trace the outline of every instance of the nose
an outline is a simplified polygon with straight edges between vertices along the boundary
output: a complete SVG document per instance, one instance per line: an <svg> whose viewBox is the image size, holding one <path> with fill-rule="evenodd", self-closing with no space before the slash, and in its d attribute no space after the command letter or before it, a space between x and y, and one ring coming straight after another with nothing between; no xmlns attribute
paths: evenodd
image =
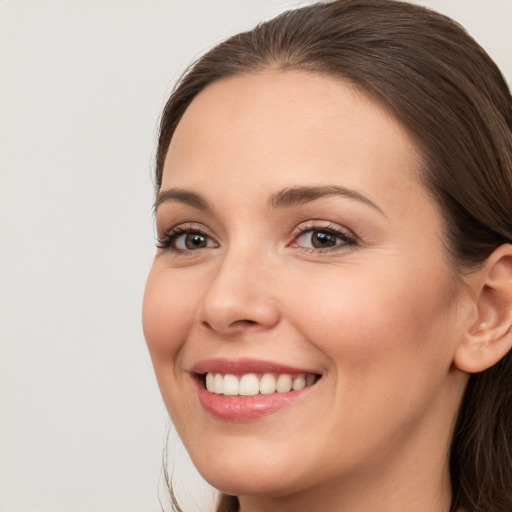
<svg viewBox="0 0 512 512"><path fill-rule="evenodd" d="M264 257L244 257L240 254L225 257L212 272L210 281L205 294L198 310L199 320L202 325L222 336L232 336L248 331L264 331L272 328L279 322L280 313L276 297L272 292L274 279L272 277Z"/></svg>

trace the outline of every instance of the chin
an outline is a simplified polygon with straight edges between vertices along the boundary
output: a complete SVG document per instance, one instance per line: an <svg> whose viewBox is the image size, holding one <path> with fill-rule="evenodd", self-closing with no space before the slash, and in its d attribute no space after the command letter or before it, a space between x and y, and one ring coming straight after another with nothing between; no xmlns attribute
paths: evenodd
<svg viewBox="0 0 512 512"><path fill-rule="evenodd" d="M205 453L196 458L192 453L192 459L196 467L204 479L217 490L232 495L261 495L278 497L290 494L299 489L304 489L306 485L300 471L301 466L295 462L291 464L282 459L276 461L270 452L266 456L260 449L258 454L253 455L246 453L242 455L241 451L229 451L225 450L209 455Z"/></svg>
<svg viewBox="0 0 512 512"><path fill-rule="evenodd" d="M293 493L296 487L300 489L300 485L294 486L291 482L283 481L282 474L276 473L272 471L260 470L248 471L237 469L231 470L224 468L214 467L208 469L204 472L200 472L205 480L216 489L226 494L238 496L248 495L255 496L282 497Z"/></svg>

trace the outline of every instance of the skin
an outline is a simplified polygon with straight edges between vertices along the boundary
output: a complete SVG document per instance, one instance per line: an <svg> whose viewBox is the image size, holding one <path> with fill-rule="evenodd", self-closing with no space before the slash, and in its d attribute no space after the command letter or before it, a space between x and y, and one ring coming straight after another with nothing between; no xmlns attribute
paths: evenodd
<svg viewBox="0 0 512 512"><path fill-rule="evenodd" d="M173 198L157 204L156 221L159 238L177 225L205 234L208 247L188 251L158 250L147 282L143 312L144 330L160 389L171 418L200 473L217 489L239 496L242 512L329 510L343 512L448 511L451 496L447 457L453 424L468 376L454 366L454 354L462 343L469 299L444 254L440 211L419 179L420 157L409 135L386 110L359 91L337 79L298 71L267 70L250 76L229 78L212 84L195 98L177 127L164 166L162 191L179 188L196 193L209 203L208 209ZM294 404L262 418L247 422L224 421L213 417L201 407L190 371L197 362L214 357L260 359L313 370L323 377ZM270 206L269 199L278 192L297 186L345 187L370 201L332 193L301 204ZM354 244L338 239L332 248L316 249L311 244L311 232L333 227L356 239Z"/></svg>

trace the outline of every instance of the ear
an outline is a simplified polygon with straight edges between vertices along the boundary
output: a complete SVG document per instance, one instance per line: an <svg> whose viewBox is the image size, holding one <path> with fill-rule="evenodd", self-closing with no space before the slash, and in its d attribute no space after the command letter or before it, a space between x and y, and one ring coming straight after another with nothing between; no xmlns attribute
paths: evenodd
<svg viewBox="0 0 512 512"><path fill-rule="evenodd" d="M468 324L462 340L456 350L454 357L454 363L457 368L468 373L474 373L483 371L492 366L505 356L512 347L512 244L504 244L495 250L490 256L483 267L471 276L469 285L472 290L472 298L474 309L476 313Z"/></svg>

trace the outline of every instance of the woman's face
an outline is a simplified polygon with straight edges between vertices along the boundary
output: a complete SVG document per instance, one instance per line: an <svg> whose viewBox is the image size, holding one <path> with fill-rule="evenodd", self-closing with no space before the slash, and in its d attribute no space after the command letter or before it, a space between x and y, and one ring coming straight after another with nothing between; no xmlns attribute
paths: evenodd
<svg viewBox="0 0 512 512"><path fill-rule="evenodd" d="M175 426L199 471L216 487L232 494L281 496L337 482L375 480L414 472L445 468L451 426L465 381L451 363L460 334L459 293L443 252L440 213L419 179L419 157L406 131L376 102L337 79L303 72L270 70L249 76L231 78L214 83L195 98L177 127L166 159L156 218L159 247L148 279L143 310L144 329L160 389Z"/></svg>

